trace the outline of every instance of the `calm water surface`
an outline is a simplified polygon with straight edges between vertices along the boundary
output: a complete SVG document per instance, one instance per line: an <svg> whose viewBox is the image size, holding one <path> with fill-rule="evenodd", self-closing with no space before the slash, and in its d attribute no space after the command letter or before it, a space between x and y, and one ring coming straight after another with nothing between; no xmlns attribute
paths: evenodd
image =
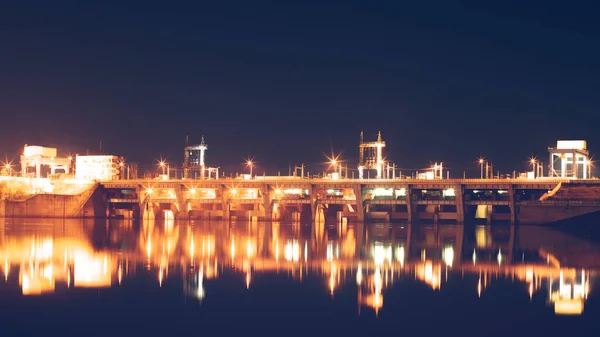
<svg viewBox="0 0 600 337"><path fill-rule="evenodd" d="M7 336L71 335L76 336L132 336L184 334L189 335L241 333L263 335L313 334L436 336L513 336L599 335L600 322L597 270L600 270L600 246L594 238L571 235L544 227L477 226L383 224L357 225L221 222L31 219L0 219L0 327Z"/></svg>

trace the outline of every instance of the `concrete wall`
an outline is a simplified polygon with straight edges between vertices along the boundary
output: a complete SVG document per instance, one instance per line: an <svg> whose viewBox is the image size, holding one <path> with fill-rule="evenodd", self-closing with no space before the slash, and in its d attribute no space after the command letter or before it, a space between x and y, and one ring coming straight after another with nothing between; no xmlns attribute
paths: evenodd
<svg viewBox="0 0 600 337"><path fill-rule="evenodd" d="M43 194L36 195L24 201L10 201L6 200L0 201L0 216L7 217L20 217L75 218L84 217L88 218L99 217L106 217L106 204L104 200L102 189L94 187L94 190L92 194L85 192L79 195L65 195Z"/></svg>
<svg viewBox="0 0 600 337"><path fill-rule="evenodd" d="M68 217L71 211L78 206L78 196L43 194L39 194L25 201L5 201L5 217Z"/></svg>
<svg viewBox="0 0 600 337"><path fill-rule="evenodd" d="M541 224L554 222L583 215L600 211L600 207L586 206L541 205L522 205L518 207L518 219L520 224Z"/></svg>

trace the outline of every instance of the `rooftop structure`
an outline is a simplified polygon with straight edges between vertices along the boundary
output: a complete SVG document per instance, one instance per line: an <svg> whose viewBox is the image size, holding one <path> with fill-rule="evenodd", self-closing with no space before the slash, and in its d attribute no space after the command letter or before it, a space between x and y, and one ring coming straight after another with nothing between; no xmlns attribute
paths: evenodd
<svg viewBox="0 0 600 337"><path fill-rule="evenodd" d="M202 179L206 178L208 172L208 178L210 178L211 174L215 174L215 177L218 178L218 168L207 168L205 161L205 153L208 147L204 140L204 137L202 136L200 144L196 145L188 145L186 137L186 146L184 152L184 157L183 168L184 178L189 178L189 171L198 171L200 174L200 178Z"/></svg>
<svg viewBox="0 0 600 337"><path fill-rule="evenodd" d="M35 167L35 178L41 178L41 165L46 165L50 167L51 173L53 176L57 170L63 170L65 174L69 174L72 166L72 157L62 158L57 158L57 149L53 148L38 146L31 146L25 145L24 148L23 153L20 158L21 166L21 172L23 177L27 176L27 169L30 167Z"/></svg>
<svg viewBox="0 0 600 337"><path fill-rule="evenodd" d="M549 176L552 177L586 179L591 177L591 168L589 154L585 140L559 140L554 148L550 147L548 148L550 160L549 169Z"/></svg>
<svg viewBox="0 0 600 337"><path fill-rule="evenodd" d="M363 131L360 135L359 154L359 163L358 167L359 173L359 178L362 179L364 175L364 170L375 170L377 179L383 178L383 171L385 163L383 157L383 149L386 145L381 136L381 132L378 132L377 141L373 142L365 142L363 136Z"/></svg>

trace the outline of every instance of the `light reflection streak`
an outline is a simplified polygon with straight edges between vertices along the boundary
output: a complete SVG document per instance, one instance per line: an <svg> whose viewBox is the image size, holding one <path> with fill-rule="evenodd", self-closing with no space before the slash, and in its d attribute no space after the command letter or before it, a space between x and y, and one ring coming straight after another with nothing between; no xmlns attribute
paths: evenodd
<svg viewBox="0 0 600 337"><path fill-rule="evenodd" d="M186 293L201 300L206 296L205 279L216 279L225 267L240 275L248 290L253 282L260 282L256 275L285 271L293 278L301 281L305 277L321 277L325 282L324 286L332 297L344 283L356 281L359 304L373 309L377 315L383 306L386 289L394 286L394 280L405 277L414 278L426 285L433 291L440 291L447 278L442 278L441 270L471 275L478 298L483 295L490 283L500 278L511 278L521 283L530 300L543 289L548 288L547 300L557 313L577 314L582 312L590 290L590 272L560 266L556 257L546 254L542 258L553 263L535 263L510 264L506 250L495 250L490 260L479 259L476 250L467 250L464 263L456 246L440 243L438 252L420 247L411 249L406 241L398 242L385 238L372 238L367 240L363 258L353 252L364 238L356 233L362 233L351 225L345 230L346 236L332 239L323 225L324 235L316 235L310 240L304 238L295 227L273 224L271 237L262 237L266 231L259 230L263 224L241 228L233 228L228 232L225 226L209 229L201 226L193 228L176 222L167 226L154 226L151 221L138 235L138 247L128 251L94 250L87 239L73 239L31 236L0 241L0 261L5 261L2 270L6 283L13 264L18 268L20 286L24 295L31 295L54 292L57 284L63 282L69 287L103 288L112 286L113 274L119 286L131 275L122 263L145 263L159 286L170 284L165 282L170 276L169 269L175 267L173 273L184 275Z"/></svg>

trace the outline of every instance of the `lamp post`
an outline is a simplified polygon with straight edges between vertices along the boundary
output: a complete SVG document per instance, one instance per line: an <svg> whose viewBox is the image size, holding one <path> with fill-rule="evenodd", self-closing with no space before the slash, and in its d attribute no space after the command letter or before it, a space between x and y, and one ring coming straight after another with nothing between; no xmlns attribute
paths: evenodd
<svg viewBox="0 0 600 337"><path fill-rule="evenodd" d="M485 159L481 158L480 157L479 162L481 170L480 179L483 179L484 161L484 160Z"/></svg>
<svg viewBox="0 0 600 337"><path fill-rule="evenodd" d="M252 160L247 160L246 164L249 168L250 172L250 177L252 177L253 171L253 164Z"/></svg>
<svg viewBox="0 0 600 337"><path fill-rule="evenodd" d="M537 162L535 158L531 158L530 160L530 164L532 165L533 174L533 178L535 178L537 173L536 164Z"/></svg>
<svg viewBox="0 0 600 337"><path fill-rule="evenodd" d="M333 172L336 173L338 169L338 163L336 159L335 158L331 160L330 163L333 168Z"/></svg>
<svg viewBox="0 0 600 337"><path fill-rule="evenodd" d="M165 162L161 160L159 163L159 165L162 169L162 174L165 175L166 162L165 164Z"/></svg>

